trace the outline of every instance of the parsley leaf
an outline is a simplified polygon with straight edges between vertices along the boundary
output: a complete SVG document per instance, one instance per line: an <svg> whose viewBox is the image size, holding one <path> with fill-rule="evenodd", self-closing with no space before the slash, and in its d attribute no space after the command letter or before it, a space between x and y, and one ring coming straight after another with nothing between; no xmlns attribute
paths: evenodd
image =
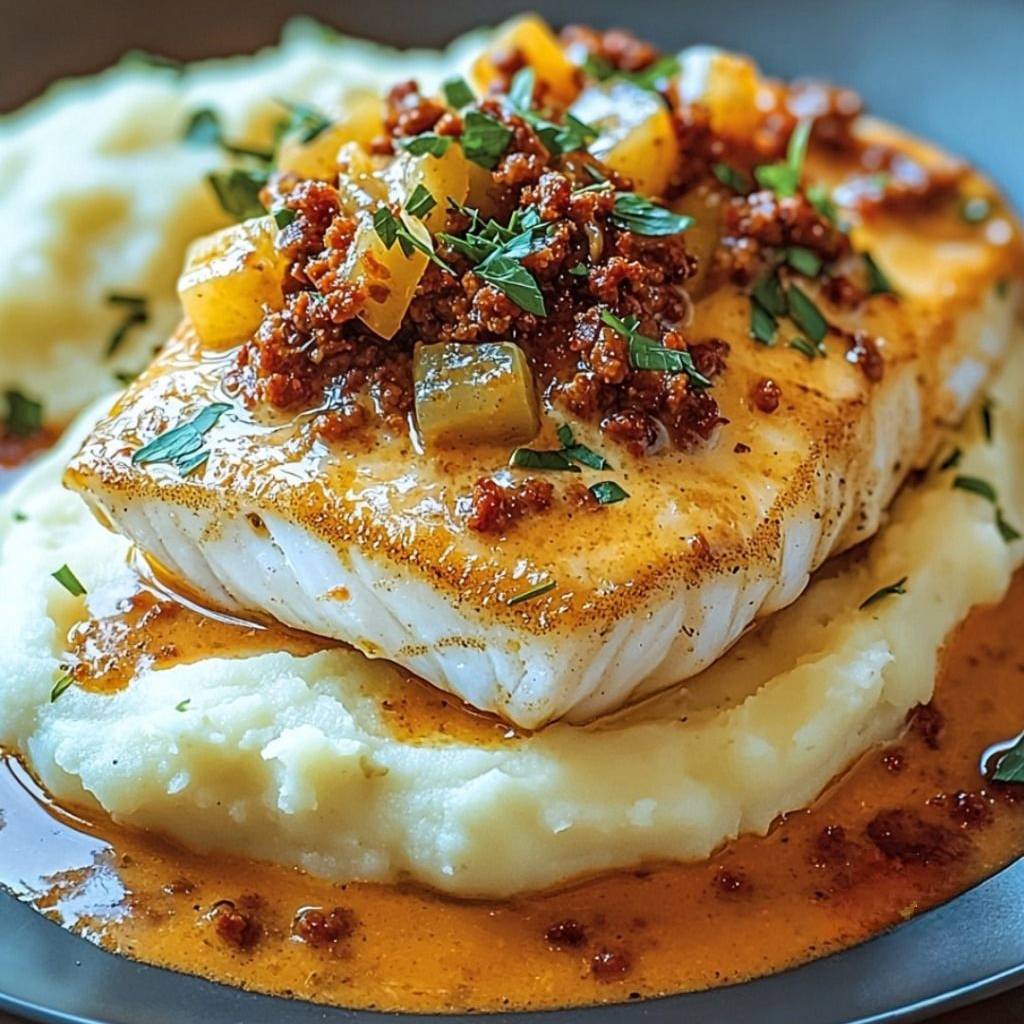
<svg viewBox="0 0 1024 1024"><path fill-rule="evenodd" d="M442 82L442 91L449 106L458 109L465 107L474 102L475 95L465 79L460 76L454 76Z"/></svg>
<svg viewBox="0 0 1024 1024"><path fill-rule="evenodd" d="M433 263L449 274L453 274L452 269L436 255L431 237L425 226L418 221L397 216L387 207L381 207L374 213L372 221L375 231L386 249L390 250L397 240L406 258L414 251L419 251Z"/></svg>
<svg viewBox="0 0 1024 1024"><path fill-rule="evenodd" d="M827 188L820 184L811 184L806 191L807 199L819 214L833 226L838 226L839 218L839 211Z"/></svg>
<svg viewBox="0 0 1024 1024"><path fill-rule="evenodd" d="M872 594L860 604L859 609L862 610L887 597L893 595L902 595L906 594L906 589L905 585L909 577L905 576L897 581L881 588Z"/></svg>
<svg viewBox="0 0 1024 1024"><path fill-rule="evenodd" d="M73 596L82 596L86 594L86 589L81 583L66 563L61 568L51 574L54 579L69 593Z"/></svg>
<svg viewBox="0 0 1024 1024"><path fill-rule="evenodd" d="M813 279L817 277L823 266L822 260L812 250L799 246L789 246L785 251L785 261L793 269L805 277Z"/></svg>
<svg viewBox="0 0 1024 1024"><path fill-rule="evenodd" d="M1024 734L1009 749L1003 752L998 761L992 776L993 781L1005 783L1024 783Z"/></svg>
<svg viewBox="0 0 1024 1024"><path fill-rule="evenodd" d="M602 505L615 503L627 499L630 495L616 481L601 481L590 486L588 489L597 501Z"/></svg>
<svg viewBox="0 0 1024 1024"><path fill-rule="evenodd" d="M495 167L512 139L513 131L491 116L477 110L468 110L464 118L464 126L461 142L466 158L490 171Z"/></svg>
<svg viewBox="0 0 1024 1024"><path fill-rule="evenodd" d="M436 200L429 190L420 182L406 201L405 208L410 215L421 219L436 206Z"/></svg>
<svg viewBox="0 0 1024 1024"><path fill-rule="evenodd" d="M232 155L252 158L265 162L270 162L274 155L272 150L252 148L233 144L226 140L219 115L214 109L206 107L194 111L187 122L183 137L186 142L196 145L216 145Z"/></svg>
<svg viewBox="0 0 1024 1024"><path fill-rule="evenodd" d="M785 315L787 308L786 297L784 293L777 273L773 270L766 273L756 282L752 292L752 296L762 308L774 317Z"/></svg>
<svg viewBox="0 0 1024 1024"><path fill-rule="evenodd" d="M955 447L951 453L944 458L938 466L938 471L945 471L952 468L956 468L962 460L963 452L961 448Z"/></svg>
<svg viewBox="0 0 1024 1024"><path fill-rule="evenodd" d="M580 262L570 267L569 274L576 277L587 277L589 274L589 269L584 263Z"/></svg>
<svg viewBox="0 0 1024 1024"><path fill-rule="evenodd" d="M862 252L861 257L867 271L868 283L868 290L870 295L887 294L895 294L895 290L887 276L879 266L870 253Z"/></svg>
<svg viewBox="0 0 1024 1024"><path fill-rule="evenodd" d="M530 272L514 259L498 251L476 267L475 271L482 279L496 287L525 311L540 316L547 316L544 299L536 280Z"/></svg>
<svg viewBox="0 0 1024 1024"><path fill-rule="evenodd" d="M789 316L796 325L816 344L823 341L828 331L828 325L818 308L808 295L795 284L791 284L787 292L787 301Z"/></svg>
<svg viewBox="0 0 1024 1024"><path fill-rule="evenodd" d="M304 144L311 142L331 126L331 120L318 110L309 104L281 99L275 101L287 109L289 117L277 126L276 133L277 137L295 136L299 142Z"/></svg>
<svg viewBox="0 0 1024 1024"><path fill-rule="evenodd" d="M994 403L991 398L985 397L981 403L980 411L983 433L987 443L992 444L994 433Z"/></svg>
<svg viewBox="0 0 1024 1024"><path fill-rule="evenodd" d="M274 210L272 215L276 225L279 229L283 229L295 221L297 215L296 211L286 207L282 207Z"/></svg>
<svg viewBox="0 0 1024 1024"><path fill-rule="evenodd" d="M725 163L719 162L712 165L712 171L715 177L719 182L740 195L747 195L750 191L750 184L747 178L740 171Z"/></svg>
<svg viewBox="0 0 1024 1024"><path fill-rule="evenodd" d="M261 170L234 169L229 171L210 173L207 178L223 210L237 220L241 221L265 215L267 211L260 199L260 192L269 180L269 172Z"/></svg>
<svg viewBox="0 0 1024 1024"><path fill-rule="evenodd" d="M816 345L801 337L797 337L790 340L789 347L801 352L805 357L812 361L819 356L823 357L827 357L827 350L822 342Z"/></svg>
<svg viewBox="0 0 1024 1024"><path fill-rule="evenodd" d="M54 684L50 693L50 703L54 703L74 682L74 676L70 673L64 673Z"/></svg>
<svg viewBox="0 0 1024 1024"><path fill-rule="evenodd" d="M432 133L423 134L400 140L400 146L414 156L428 155L438 157L445 155L453 142L453 138L449 136L443 136Z"/></svg>
<svg viewBox="0 0 1024 1024"><path fill-rule="evenodd" d="M563 424L558 427L557 436L563 447L561 453L568 458L590 468L601 470L613 468L603 456L584 445L577 443L572 428L567 424Z"/></svg>
<svg viewBox="0 0 1024 1024"><path fill-rule="evenodd" d="M532 68L524 67L514 75L509 87L508 96L509 104L534 130L546 148L555 156L584 149L599 136L597 129L580 120L570 113L565 113L563 124L558 124L547 119L532 109L536 75Z"/></svg>
<svg viewBox="0 0 1024 1024"><path fill-rule="evenodd" d="M147 307L147 299L143 296L130 294L109 292L106 296L106 302L111 305L123 307L124 311L122 322L116 327L109 337L105 356L110 357L118 350L133 327L146 324L149 320L149 315Z"/></svg>
<svg viewBox="0 0 1024 1024"><path fill-rule="evenodd" d="M775 316L763 307L752 295L750 313L750 332L753 338L762 344L769 346L774 345L778 324Z"/></svg>
<svg viewBox="0 0 1024 1024"><path fill-rule="evenodd" d="M186 712L191 702L191 698L186 698L175 705L175 710L178 712Z"/></svg>
<svg viewBox="0 0 1024 1024"><path fill-rule="evenodd" d="M1005 543L1009 543L1022 538L1021 532L1007 521L1001 508L997 508L995 522L997 529Z"/></svg>
<svg viewBox="0 0 1024 1024"><path fill-rule="evenodd" d="M813 121L809 119L803 119L798 122L791 135L787 149L787 156L785 162L759 166L754 171L755 177L760 185L775 192L780 198L794 195L798 189Z"/></svg>
<svg viewBox="0 0 1024 1024"><path fill-rule="evenodd" d="M512 453L509 461L509 465L516 468L527 468L545 470L564 471L577 473L581 472L580 468L571 462L567 456L561 451L554 450L540 451L527 448L516 448Z"/></svg>
<svg viewBox="0 0 1024 1024"><path fill-rule="evenodd" d="M989 482L977 477L960 475L954 478L952 487L979 495L995 505L998 499L997 491Z"/></svg>
<svg viewBox="0 0 1024 1024"><path fill-rule="evenodd" d="M635 193L623 193L617 195L609 220L616 228L647 236L665 236L680 233L693 225L694 217L677 214Z"/></svg>
<svg viewBox="0 0 1024 1024"><path fill-rule="evenodd" d="M606 309L602 309L600 316L603 322L628 340L630 366L634 369L686 374L690 385L695 390L705 390L712 387L712 382L698 370L689 351L669 349L655 340L637 333L638 320L634 315L622 320Z"/></svg>
<svg viewBox="0 0 1024 1024"><path fill-rule="evenodd" d="M11 389L4 392L7 410L3 423L7 434L22 437L29 437L37 434L43 427L43 407L41 403L29 398L17 390Z"/></svg>
<svg viewBox="0 0 1024 1024"><path fill-rule="evenodd" d="M551 579L530 588L510 598L506 602L508 606L513 606L533 599L549 592L555 588L557 584L555 580Z"/></svg>
<svg viewBox="0 0 1024 1024"><path fill-rule="evenodd" d="M181 424L163 433L135 452L132 457L132 463L138 465L161 462L168 462L174 464L182 476L186 476L205 462L209 456L209 451L203 447L203 437L231 406L225 403L215 403L200 411L193 420Z"/></svg>

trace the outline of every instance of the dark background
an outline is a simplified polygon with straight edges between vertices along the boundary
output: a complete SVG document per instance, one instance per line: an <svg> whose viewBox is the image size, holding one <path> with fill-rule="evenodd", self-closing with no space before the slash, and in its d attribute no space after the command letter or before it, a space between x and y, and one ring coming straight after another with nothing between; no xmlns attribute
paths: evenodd
<svg viewBox="0 0 1024 1024"><path fill-rule="evenodd" d="M696 42L716 43L750 53L772 74L831 77L856 88L874 112L900 122L980 164L1008 190L1019 208L1024 207L1024 161L1022 155L1024 108L1024 0L679 0L675 2L536 0L525 7L540 10L555 25L579 20L598 25L625 25L669 51ZM525 5L503 0L446 0L431 6L421 0L344 0L179 0L173 4L141 0L0 0L0 111L10 110L39 94L49 82L67 75L93 72L113 62L128 48L141 48L184 60L250 51L275 41L284 22L294 14L310 14L340 30L403 46L441 46L458 32L521 11ZM942 1017L943 1024L1024 1024L1024 994L1015 993ZM0 1013L0 1024L13 1020Z"/></svg>

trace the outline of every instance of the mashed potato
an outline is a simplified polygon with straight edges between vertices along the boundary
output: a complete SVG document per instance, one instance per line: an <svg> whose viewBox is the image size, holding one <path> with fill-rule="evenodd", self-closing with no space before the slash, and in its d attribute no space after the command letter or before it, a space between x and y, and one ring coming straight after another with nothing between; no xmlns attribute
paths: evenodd
<svg viewBox="0 0 1024 1024"><path fill-rule="evenodd" d="M429 86L462 67L481 44L481 34L465 37L446 52L401 52L344 39L309 22L295 22L287 29L281 46L255 55L192 65L181 75L135 63L118 66L94 78L57 85L40 101L0 121L0 216L4 224L4 245L0 250L0 392L12 387L43 403L48 419L60 423L115 385L117 374L139 372L182 315L174 290L185 248L193 238L229 223L204 178L209 171L230 166L232 161L218 146L186 144L182 136L191 114L202 108L216 108L232 143L267 146L284 111L276 99L308 102L327 113L340 112L351 89L385 88L412 76ZM147 325L135 327L112 358L105 355L109 339L126 310L105 300L109 292L145 297L150 318Z"/></svg>
<svg viewBox="0 0 1024 1024"><path fill-rule="evenodd" d="M61 469L99 409L93 409L0 507L0 742L22 753L58 800L100 805L121 822L162 831L199 849L231 849L338 879L417 880L461 896L497 896L550 885L587 872L655 859L704 857L723 841L745 830L764 831L778 814L804 805L866 748L897 733L909 708L930 698L943 639L976 603L998 601L1024 554L1024 542L1004 543L994 523L994 507L981 497L951 488L951 472L936 472L898 497L889 523L862 557L849 557L687 686L589 727L555 725L532 737L481 747L441 737L429 742L400 742L383 723L374 695L395 670L351 651L333 650L302 657L281 653L213 659L140 674L126 690L107 696L71 687L54 703L49 702L68 628L87 614L102 615L130 585L126 541L99 527L81 501L60 487ZM1024 352L1019 351L995 388L995 437L987 443L974 416L959 442L966 451L958 470L997 483L1007 518L1019 523L1024 504ZM49 574L67 561L88 589L87 598L71 597ZM908 592L859 609L866 596L905 575Z"/></svg>

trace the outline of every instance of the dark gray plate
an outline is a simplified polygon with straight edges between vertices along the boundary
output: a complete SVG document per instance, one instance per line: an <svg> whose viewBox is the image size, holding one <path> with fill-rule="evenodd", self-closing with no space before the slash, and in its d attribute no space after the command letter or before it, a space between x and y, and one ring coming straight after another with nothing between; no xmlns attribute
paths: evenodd
<svg viewBox="0 0 1024 1024"><path fill-rule="evenodd" d="M801 0L630 3L539 0L531 5L557 23L625 24L669 50L701 40L750 52L772 74L827 76L858 89L874 111L928 136L986 168L1024 207L1024 170L1020 150L1020 118L1024 110L1024 75L1019 71L1024 41L1024 4L1019 0ZM1024 982L1024 860L961 897L864 945L803 967L740 986L654 1001L566 1013L519 1015L515 1023L658 1024L675 1020L695 1024L838 1024L917 1020ZM405 45L438 45L459 31L521 10L519 3L453 0L434 6L419 0L355 4L324 0L181 0L169 5L73 0L21 4L0 0L4 25L0 38L0 111L22 101L59 75L96 70L132 46L189 58L251 49L273 41L282 22L295 13L310 13L346 31ZM0 1007L37 1021L91 1024L306 1024L328 1021L374 1024L381 1017L256 996L111 956L68 934L7 896L0 896ZM1020 1015L1007 1007L979 1020L1017 1020ZM424 1021L396 1015L388 1021Z"/></svg>

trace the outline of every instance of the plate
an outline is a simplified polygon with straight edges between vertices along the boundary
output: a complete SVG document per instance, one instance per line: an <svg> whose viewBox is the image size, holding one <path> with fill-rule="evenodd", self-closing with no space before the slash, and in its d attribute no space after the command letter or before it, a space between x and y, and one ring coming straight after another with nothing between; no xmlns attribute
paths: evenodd
<svg viewBox="0 0 1024 1024"><path fill-rule="evenodd" d="M598 25L624 24L668 50L701 41L750 52L770 74L827 77L858 89L871 110L964 155L993 176L1024 207L1024 172L1015 125L1024 104L1024 76L1005 73L1019 63L1019 42L1024 36L1024 5L1012 0L926 0L835 2L719 0L712 4L620 3L555 0L530 4L555 24L581 20ZM590 1009L490 1017L525 1024L676 1024L729 1024L741 1020L767 1024L877 1024L914 1021L1024 983L1024 863L1023 859L954 900L858 947L770 977L711 991ZM183 57L235 52L271 42L289 13L317 15L344 31L406 45L437 45L473 25L497 21L520 9L519 4L458 0L429 9L429 24L418 1L339 5L333 0L220 0L181 0L173 5L90 4L90 31L56 35L54 26L80 24L79 0L18 5L8 18L0 64L13 72L0 87L0 109L43 87L54 74L101 66L129 47L141 46ZM317 1022L380 1024L382 1016L260 996L109 955L56 926L9 896L0 895L0 1008L46 1024L313 1024ZM456 1018L388 1015L387 1024L449 1024Z"/></svg>

